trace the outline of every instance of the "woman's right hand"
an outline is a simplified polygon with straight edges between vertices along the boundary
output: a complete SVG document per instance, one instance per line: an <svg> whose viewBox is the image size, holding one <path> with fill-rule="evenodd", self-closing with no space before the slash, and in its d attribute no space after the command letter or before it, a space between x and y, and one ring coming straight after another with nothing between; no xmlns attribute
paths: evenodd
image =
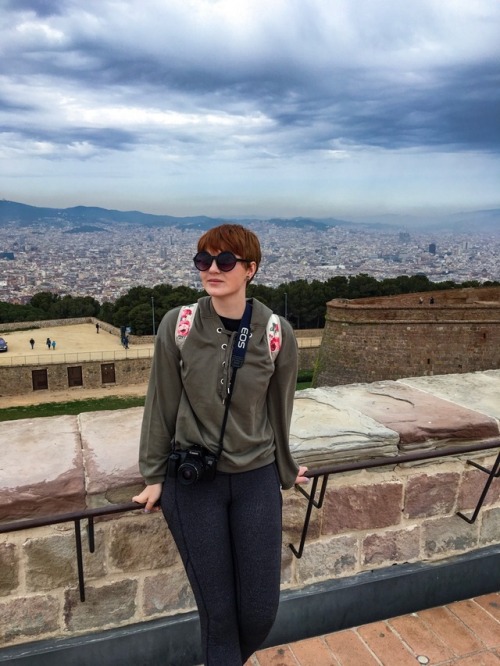
<svg viewBox="0 0 500 666"><path fill-rule="evenodd" d="M148 485L144 489L140 494L133 497L131 500L140 504L145 504L144 511L149 514L152 511L157 511L161 508L159 506L155 506L161 496L162 490L162 486L161 482L156 484Z"/></svg>

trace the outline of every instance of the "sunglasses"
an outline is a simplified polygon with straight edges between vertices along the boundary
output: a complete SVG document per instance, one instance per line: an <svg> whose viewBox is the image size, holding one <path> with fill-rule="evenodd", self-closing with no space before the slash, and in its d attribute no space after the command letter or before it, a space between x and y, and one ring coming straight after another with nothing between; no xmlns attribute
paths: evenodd
<svg viewBox="0 0 500 666"><path fill-rule="evenodd" d="M200 271L206 271L210 269L214 260L215 260L218 269L223 272L228 272L234 269L238 261L239 262L248 262L249 260L236 257L232 252L228 251L221 252L219 255L212 255L205 251L197 253L193 259L196 269Z"/></svg>

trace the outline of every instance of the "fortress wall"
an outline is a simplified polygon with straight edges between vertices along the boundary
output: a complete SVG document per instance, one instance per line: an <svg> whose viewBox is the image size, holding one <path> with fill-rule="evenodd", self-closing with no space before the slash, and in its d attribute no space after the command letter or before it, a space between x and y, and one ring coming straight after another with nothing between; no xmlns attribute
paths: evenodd
<svg viewBox="0 0 500 666"><path fill-rule="evenodd" d="M78 399L78 391L80 387L68 387L68 368L81 367L82 373L83 388L97 388L129 385L146 383L149 378L151 363L151 358L140 358L136 359L119 359L112 361L95 361L72 363L50 364L43 366L35 365L5 366L0 367L0 396L14 396L34 393L32 372L42 369L46 369L47 375L48 391L61 391L70 390L75 393L74 400ZM102 365L114 365L115 381L110 383L103 383L102 374Z"/></svg>
<svg viewBox="0 0 500 666"><path fill-rule="evenodd" d="M313 346L309 347L299 348L298 352L299 358L298 363L298 367L299 371L306 371L314 369L320 346L319 341L317 346Z"/></svg>
<svg viewBox="0 0 500 666"><path fill-rule="evenodd" d="M70 390L75 393L74 399L78 399L78 391L80 387L68 388L68 368L79 366L82 368L82 374L83 388L89 389L137 384L148 383L151 365L151 358L112 360L115 370L115 382L103 384L101 368L102 364L109 365L111 361L95 361L72 363L51 364L44 366L27 365L5 366L0 367L0 397L23 395L33 393L33 385L32 372L43 368L47 369L48 391L59 391ZM320 344L316 346L299 349L299 370L310 370L314 367Z"/></svg>
<svg viewBox="0 0 500 666"><path fill-rule="evenodd" d="M419 294L385 298L374 298L351 300L339 299L328 302L325 328L314 379L314 386L326 386L393 379L410 376L427 376L437 374L461 373L500 368L500 287L483 290L473 289L433 292L435 303L429 304L430 293L421 295L427 299L419 305Z"/></svg>
<svg viewBox="0 0 500 666"><path fill-rule="evenodd" d="M415 306L420 304L420 297L424 304L429 304L430 297L434 297L434 304L439 306L448 305L472 305L480 303L490 304L495 302L498 304L500 297L500 287L496 286L487 287L438 290L388 296L379 296L348 300L348 302L354 304L375 305L390 306L394 305Z"/></svg>

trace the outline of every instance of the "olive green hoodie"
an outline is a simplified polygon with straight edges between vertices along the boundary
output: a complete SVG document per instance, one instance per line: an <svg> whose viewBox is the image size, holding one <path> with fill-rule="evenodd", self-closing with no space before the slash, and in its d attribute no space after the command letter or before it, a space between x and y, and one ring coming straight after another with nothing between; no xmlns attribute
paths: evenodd
<svg viewBox="0 0 500 666"><path fill-rule="evenodd" d="M147 484L162 483L166 474L167 460L173 438L178 448L185 449L200 444L216 454L225 410L224 400L231 373L230 360L233 341L237 334L226 330L212 305L210 297L203 297L181 350L175 342L177 320L180 307L166 313L158 329L141 431L140 452L140 470ZM251 333L243 366L237 370L218 470L230 473L253 470L276 461L283 488L291 488L299 470L289 451L288 439L297 375L297 344L291 325L281 317L281 349L274 362L271 358L266 328L272 310L253 298Z"/></svg>

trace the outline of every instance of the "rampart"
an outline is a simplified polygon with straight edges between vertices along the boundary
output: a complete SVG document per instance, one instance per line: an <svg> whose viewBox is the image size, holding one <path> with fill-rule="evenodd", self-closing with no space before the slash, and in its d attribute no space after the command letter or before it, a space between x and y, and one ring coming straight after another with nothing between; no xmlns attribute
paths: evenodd
<svg viewBox="0 0 500 666"><path fill-rule="evenodd" d="M326 325L315 371L314 386L326 386L393 379L409 376L431 376L436 374L465 373L500 368L500 287L477 288L450 290L351 300L335 299L327 304Z"/></svg>
<svg viewBox="0 0 500 666"><path fill-rule="evenodd" d="M147 383L150 373L154 336L129 336L130 347L126 350L120 345L120 329L92 318L81 318L68 320L54 320L29 323L0 324L0 333L9 333L8 339L13 338L22 352L2 354L0 358L0 396L13 396L29 394L39 390L56 391L71 390L77 400L79 388L89 389ZM83 346L80 350L72 351L71 347L59 344L56 351L48 351L39 341L34 350L28 349L27 332L45 328L55 332L58 340L64 339L64 332L73 328L88 328L94 342L103 339L103 332L111 334L115 345L112 349L87 349ZM321 341L322 330L297 331L297 340L299 348L299 370L311 370L314 366ZM98 322L102 333L96 337L94 327ZM86 327L81 324L92 325Z"/></svg>
<svg viewBox="0 0 500 666"><path fill-rule="evenodd" d="M297 560L287 545L299 543L307 502L297 490L285 491L282 582L283 594L334 580L348 580L376 571L393 570L414 563L435 565L455 556L477 553L500 543L500 480L494 479L476 521L471 525L457 516L456 511L473 511L488 475L466 463L470 458L490 469L498 454L500 411L500 370L477 373L439 376L306 390L296 394L291 439L293 454L313 470L326 465L366 461L366 468L338 473L328 481L322 507L312 513L303 556ZM85 525L76 527L84 543L85 603L79 600L73 524L68 523L9 532L0 536L0 646L24 646L43 639L45 653L53 643L60 649L61 639L139 625L163 618L181 618L194 609L193 599L172 540L160 514L145 515L141 510L95 520L95 553L89 553ZM0 466L0 528L15 521L128 502L141 485L136 460L142 408L124 410L0 423L3 462ZM424 456L458 446L455 456L421 461L417 464L393 462L397 456L420 453ZM461 448L492 443L497 448L473 454L460 453ZM141 645L139 639L129 663L140 663ZM383 459L390 464L369 469L372 459Z"/></svg>

